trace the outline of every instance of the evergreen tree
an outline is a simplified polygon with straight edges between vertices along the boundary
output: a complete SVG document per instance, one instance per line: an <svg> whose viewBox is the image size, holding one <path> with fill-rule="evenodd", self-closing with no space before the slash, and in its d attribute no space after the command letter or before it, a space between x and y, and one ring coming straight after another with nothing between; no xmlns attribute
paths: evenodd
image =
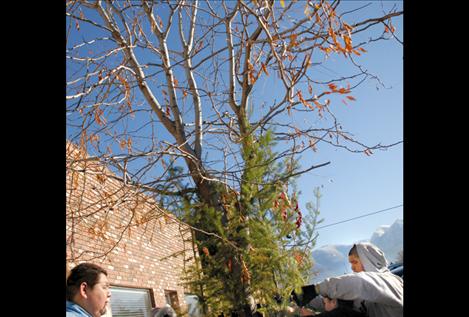
<svg viewBox="0 0 469 317"><path fill-rule="evenodd" d="M290 162L278 163L274 160L272 136L270 131L256 139L250 136L244 143L244 156L246 164L239 192L225 190L221 187L223 206L227 217L224 221L213 208L203 204L188 204L186 221L196 227L217 235L208 235L202 232L195 232L199 256L195 265L188 270L188 283L204 305L204 314L216 316L222 312L226 315L234 311L241 315L252 309L256 304L261 304L260 311L278 311L285 308L289 295L294 288L304 284L307 280L311 265L311 249L315 242L314 231L319 211L310 208L310 212L305 214L299 209L298 198L299 193L294 187L293 179L285 180L285 175L289 175L300 167ZM247 298L246 293L252 294L253 302L249 303L241 299ZM280 304L275 301L276 296L286 299ZM289 184L292 189L288 190Z"/></svg>

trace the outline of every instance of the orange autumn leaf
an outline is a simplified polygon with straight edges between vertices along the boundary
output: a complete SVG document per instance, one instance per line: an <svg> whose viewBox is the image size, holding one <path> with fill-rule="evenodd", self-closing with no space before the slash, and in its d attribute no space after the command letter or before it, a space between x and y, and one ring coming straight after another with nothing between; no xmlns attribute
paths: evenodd
<svg viewBox="0 0 469 317"><path fill-rule="evenodd" d="M296 127L294 127L295 131L295 135L297 136L301 136L302 134L301 130Z"/></svg>
<svg viewBox="0 0 469 317"><path fill-rule="evenodd" d="M301 103L305 106L313 110L315 109L307 102L306 101L303 97L300 89L297 93L297 95Z"/></svg>
<svg viewBox="0 0 469 317"><path fill-rule="evenodd" d="M336 91L339 92L341 94L345 94L351 92L349 90L344 88L340 88L340 89Z"/></svg>
<svg viewBox="0 0 469 317"><path fill-rule="evenodd" d="M298 90L297 95L300 100L300 101L304 100L302 96L301 90Z"/></svg>
<svg viewBox="0 0 469 317"><path fill-rule="evenodd" d="M360 54L362 53L360 53L356 50L352 50L352 52L358 56L362 55Z"/></svg>
<svg viewBox="0 0 469 317"><path fill-rule="evenodd" d="M282 191L279 198L282 199L286 206L290 206L291 204L291 203L287 195L284 191Z"/></svg>
<svg viewBox="0 0 469 317"><path fill-rule="evenodd" d="M203 46L204 42L203 44L203 40L200 40L197 45L196 49L194 50L197 52L201 50Z"/></svg>
<svg viewBox="0 0 469 317"><path fill-rule="evenodd" d="M98 181L100 184L104 184L107 178L106 175L102 174L97 174L96 177Z"/></svg>
<svg viewBox="0 0 469 317"><path fill-rule="evenodd" d="M163 23L161 18L157 15L156 17L161 28L163 28Z"/></svg>
<svg viewBox="0 0 469 317"><path fill-rule="evenodd" d="M309 142L310 147L311 147L314 152L317 152L316 141L310 139Z"/></svg>
<svg viewBox="0 0 469 317"><path fill-rule="evenodd" d="M352 27L348 24L344 22L343 23L344 28L348 31L346 32L350 32L349 33L353 30L353 27Z"/></svg>
<svg viewBox="0 0 469 317"><path fill-rule="evenodd" d="M363 52L367 52L364 48L360 47L357 49Z"/></svg>
<svg viewBox="0 0 469 317"><path fill-rule="evenodd" d="M253 66L251 62L248 60L247 63L247 68L249 71L253 70Z"/></svg>
<svg viewBox="0 0 469 317"><path fill-rule="evenodd" d="M121 140L119 145L122 151L126 146L127 144L127 141L125 140Z"/></svg>
<svg viewBox="0 0 469 317"><path fill-rule="evenodd" d="M332 28L329 28L328 31L329 36L333 39L334 43L338 44L337 42L336 35Z"/></svg>
<svg viewBox="0 0 469 317"><path fill-rule="evenodd" d="M322 24L319 22L321 22L319 14L316 12L315 13L315 22L319 24Z"/></svg>
<svg viewBox="0 0 469 317"><path fill-rule="evenodd" d="M267 76L269 76L269 74L266 67L264 63L261 63L262 70L264 71Z"/></svg>
<svg viewBox="0 0 469 317"><path fill-rule="evenodd" d="M132 141L131 137L128 137L127 144L127 148L130 153L132 149Z"/></svg>
<svg viewBox="0 0 469 317"><path fill-rule="evenodd" d="M255 71L253 70L251 70L248 74L251 84L254 84L255 83L257 79L255 75Z"/></svg>
<svg viewBox="0 0 469 317"><path fill-rule="evenodd" d="M202 249L203 253L207 256L210 256L209 251L207 248L208 247L203 247Z"/></svg>
<svg viewBox="0 0 469 317"><path fill-rule="evenodd" d="M301 264L303 260L303 255L302 257L301 253L297 252L295 252L294 258L299 265Z"/></svg>
<svg viewBox="0 0 469 317"><path fill-rule="evenodd" d="M297 34L291 34L289 38L290 38L290 43L289 45L290 47L294 47L298 45L297 40L296 42Z"/></svg>
<svg viewBox="0 0 469 317"><path fill-rule="evenodd" d="M348 36L345 35L343 38L344 38L344 41L346 45L345 49L348 51L351 51L352 49L352 39Z"/></svg>
<svg viewBox="0 0 469 317"><path fill-rule="evenodd" d="M355 100L357 99L352 96L346 96L347 99L354 101L357 101Z"/></svg>
<svg viewBox="0 0 469 317"><path fill-rule="evenodd" d="M105 120L106 119L102 118L103 112L103 110L102 110L97 107L94 112L94 116L97 123L97 124L101 126L105 124Z"/></svg>
<svg viewBox="0 0 469 317"><path fill-rule="evenodd" d="M336 91L337 90L337 86L335 84L331 83L328 84L329 88L333 91Z"/></svg>

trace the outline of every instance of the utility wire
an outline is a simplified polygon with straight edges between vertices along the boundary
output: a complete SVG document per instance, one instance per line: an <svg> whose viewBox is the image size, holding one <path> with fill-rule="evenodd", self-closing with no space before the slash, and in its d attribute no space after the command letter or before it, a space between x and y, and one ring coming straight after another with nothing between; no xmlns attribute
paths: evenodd
<svg viewBox="0 0 469 317"><path fill-rule="evenodd" d="M346 222L361 218L369 216L375 214L390 210L403 206L403 204L400 204L400 205L392 207L374 212L359 216L345 220L330 224L319 227L316 228L316 230L324 228L335 225Z"/></svg>

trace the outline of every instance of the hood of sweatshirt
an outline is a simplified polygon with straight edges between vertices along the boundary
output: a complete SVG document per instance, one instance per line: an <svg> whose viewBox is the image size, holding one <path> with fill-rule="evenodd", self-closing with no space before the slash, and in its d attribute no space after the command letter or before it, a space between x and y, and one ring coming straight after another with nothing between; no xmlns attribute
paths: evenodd
<svg viewBox="0 0 469 317"><path fill-rule="evenodd" d="M388 262L382 250L370 243L363 242L356 244L357 252L361 262L366 272L384 272L388 271Z"/></svg>

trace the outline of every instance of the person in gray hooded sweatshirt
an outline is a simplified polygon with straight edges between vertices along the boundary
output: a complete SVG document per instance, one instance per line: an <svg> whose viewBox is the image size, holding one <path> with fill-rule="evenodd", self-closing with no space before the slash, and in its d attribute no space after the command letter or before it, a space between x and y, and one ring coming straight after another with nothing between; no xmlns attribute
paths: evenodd
<svg viewBox="0 0 469 317"><path fill-rule="evenodd" d="M310 305L315 308L321 310L320 305L314 305L321 302L316 296L321 295L330 298L335 298L343 300L353 300L356 309L363 311L370 317L403 317L403 279L389 271L388 264L383 252L373 244L369 243L357 243L351 249L349 253L349 261L354 273L328 278L318 284L303 286L303 292L301 296L293 295L294 299L301 306L303 306L311 301Z"/></svg>

